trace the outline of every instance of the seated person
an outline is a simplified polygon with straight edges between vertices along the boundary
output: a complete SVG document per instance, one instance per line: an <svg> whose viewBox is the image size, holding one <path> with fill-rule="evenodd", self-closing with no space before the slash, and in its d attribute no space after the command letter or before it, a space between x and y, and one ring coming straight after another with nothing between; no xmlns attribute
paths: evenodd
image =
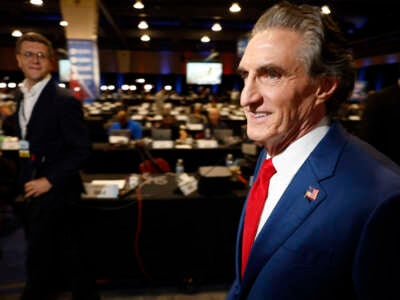
<svg viewBox="0 0 400 300"><path fill-rule="evenodd" d="M17 121L15 111L15 102L14 102L10 100L8 101L0 102L0 131L3 131L3 134L12 136L16 136L17 134Z"/></svg>
<svg viewBox="0 0 400 300"><path fill-rule="evenodd" d="M188 123L193 124L205 124L207 123L207 119L205 115L202 112L202 104L200 103L195 103L193 107L193 111L192 112L189 116L188 119Z"/></svg>
<svg viewBox="0 0 400 300"><path fill-rule="evenodd" d="M154 127L157 128L171 129L172 131L172 137L173 139L177 139L179 135L179 124L171 113L171 108L167 106L166 105L163 109L162 114L162 119L158 122L154 124Z"/></svg>
<svg viewBox="0 0 400 300"><path fill-rule="evenodd" d="M188 145L192 144L193 140L190 134L187 132L186 127L185 125L180 125L179 130L179 138L176 140L177 144L188 144Z"/></svg>
<svg viewBox="0 0 400 300"><path fill-rule="evenodd" d="M220 112L218 108L213 107L208 110L208 121L205 127L207 130L207 128L210 129L212 135L215 129L229 129L228 125L223 121L222 122Z"/></svg>
<svg viewBox="0 0 400 300"><path fill-rule="evenodd" d="M117 113L116 117L116 121L113 123L111 125L108 129L108 134L110 134L112 130L117 129L130 129L131 133L131 138L137 140L137 139L141 139L143 134L141 124L129 118L128 114L125 110L121 110Z"/></svg>
<svg viewBox="0 0 400 300"><path fill-rule="evenodd" d="M201 103L195 103L193 107L193 112L188 116L187 125L187 129L191 131L193 131L193 135L195 139L200 139L204 138L204 129L208 121L207 122L207 118L202 112L203 107ZM193 127L196 126L196 128Z"/></svg>

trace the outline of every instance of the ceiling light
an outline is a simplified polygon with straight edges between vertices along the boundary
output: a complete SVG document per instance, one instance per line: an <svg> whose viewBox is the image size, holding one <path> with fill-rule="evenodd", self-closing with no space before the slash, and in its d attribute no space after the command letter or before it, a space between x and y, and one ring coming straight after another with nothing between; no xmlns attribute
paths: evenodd
<svg viewBox="0 0 400 300"><path fill-rule="evenodd" d="M140 23L139 21L138 28L143 30L148 28L149 27L147 22L145 21L141 21Z"/></svg>
<svg viewBox="0 0 400 300"><path fill-rule="evenodd" d="M144 34L140 37L141 41L146 42L150 41L151 38L150 37L148 34Z"/></svg>
<svg viewBox="0 0 400 300"><path fill-rule="evenodd" d="M240 5L236 2L232 3L229 9L230 12L235 13L240 12L241 10L241 9Z"/></svg>
<svg viewBox="0 0 400 300"><path fill-rule="evenodd" d="M328 15L332 12L331 11L328 5L323 5L321 8L321 13L324 14Z"/></svg>
<svg viewBox="0 0 400 300"><path fill-rule="evenodd" d="M133 3L133 7L136 9L140 9L139 10L144 8L144 4L140 1L142 0L136 0L134 4Z"/></svg>
<svg viewBox="0 0 400 300"><path fill-rule="evenodd" d="M64 20L63 20L59 22L59 25L63 27L67 27L68 26L68 22Z"/></svg>
<svg viewBox="0 0 400 300"><path fill-rule="evenodd" d="M201 40L202 43L206 43L210 42L210 38L206 35L202 37Z"/></svg>
<svg viewBox="0 0 400 300"><path fill-rule="evenodd" d="M221 23L215 22L217 23L214 23L211 29L214 31L221 31L222 29L222 28L220 24Z"/></svg>
<svg viewBox="0 0 400 300"><path fill-rule="evenodd" d="M145 79L143 78L140 78L136 79L136 82L139 83L144 83L145 81Z"/></svg>
<svg viewBox="0 0 400 300"><path fill-rule="evenodd" d="M21 37L22 36L22 32L19 30L12 30L14 31L10 34L14 37Z"/></svg>
<svg viewBox="0 0 400 300"><path fill-rule="evenodd" d="M151 84L145 84L144 87L145 91L149 92L153 87Z"/></svg>
<svg viewBox="0 0 400 300"><path fill-rule="evenodd" d="M43 5L43 1L41 0L30 0L30 4L37 6L42 6Z"/></svg>

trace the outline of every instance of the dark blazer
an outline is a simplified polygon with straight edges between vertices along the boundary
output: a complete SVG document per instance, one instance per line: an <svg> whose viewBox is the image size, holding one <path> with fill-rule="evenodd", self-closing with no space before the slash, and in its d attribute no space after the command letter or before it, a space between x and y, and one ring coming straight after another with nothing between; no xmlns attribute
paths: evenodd
<svg viewBox="0 0 400 300"><path fill-rule="evenodd" d="M306 160L289 185L258 236L252 248L244 278L240 278L241 239L243 225L243 213L239 225L236 249L236 278L226 299L310 300L345 299L400 299L398 286L400 275L400 171L398 167L367 144L346 132L340 124L334 123L326 135ZM304 196L309 186L319 191L315 200L311 200ZM256 174L266 153L262 150L256 169Z"/></svg>
<svg viewBox="0 0 400 300"><path fill-rule="evenodd" d="M83 114L81 103L73 97L69 90L59 87L54 80L50 80L41 93L35 105L27 127L26 139L30 142L31 159L20 159L21 172L20 187L22 189L24 183L32 178L46 177L53 186L49 194L55 197L57 201L74 201L68 198L70 194L75 196L83 191L82 181L79 172L88 156L90 149L90 145L87 129L83 119ZM18 123L18 134L21 138L20 128ZM17 115L18 113L21 101L19 101Z"/></svg>

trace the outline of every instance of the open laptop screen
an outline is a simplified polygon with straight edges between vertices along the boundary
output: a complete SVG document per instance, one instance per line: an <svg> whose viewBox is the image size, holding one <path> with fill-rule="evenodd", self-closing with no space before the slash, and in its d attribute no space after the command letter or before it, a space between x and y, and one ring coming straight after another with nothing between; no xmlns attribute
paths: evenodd
<svg viewBox="0 0 400 300"><path fill-rule="evenodd" d="M129 142L131 138L131 130L129 129L111 129L109 135L109 143L113 144L118 143L124 144Z"/></svg>

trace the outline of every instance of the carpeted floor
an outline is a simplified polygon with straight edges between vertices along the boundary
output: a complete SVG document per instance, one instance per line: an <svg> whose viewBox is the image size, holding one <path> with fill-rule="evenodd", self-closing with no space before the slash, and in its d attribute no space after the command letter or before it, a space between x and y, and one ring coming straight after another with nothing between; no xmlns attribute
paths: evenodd
<svg viewBox="0 0 400 300"><path fill-rule="evenodd" d="M15 221L10 211L4 208L1 212L2 216L0 229L0 300L18 300L21 292L24 286L25 274L24 268L25 254L25 239L23 230ZM141 287L125 284L122 289L120 286L114 287L100 285L99 288L102 300L198 300L223 300L226 296L228 286L216 286L176 287L172 286L162 287ZM71 295L65 294L60 296L58 300L69 300Z"/></svg>

